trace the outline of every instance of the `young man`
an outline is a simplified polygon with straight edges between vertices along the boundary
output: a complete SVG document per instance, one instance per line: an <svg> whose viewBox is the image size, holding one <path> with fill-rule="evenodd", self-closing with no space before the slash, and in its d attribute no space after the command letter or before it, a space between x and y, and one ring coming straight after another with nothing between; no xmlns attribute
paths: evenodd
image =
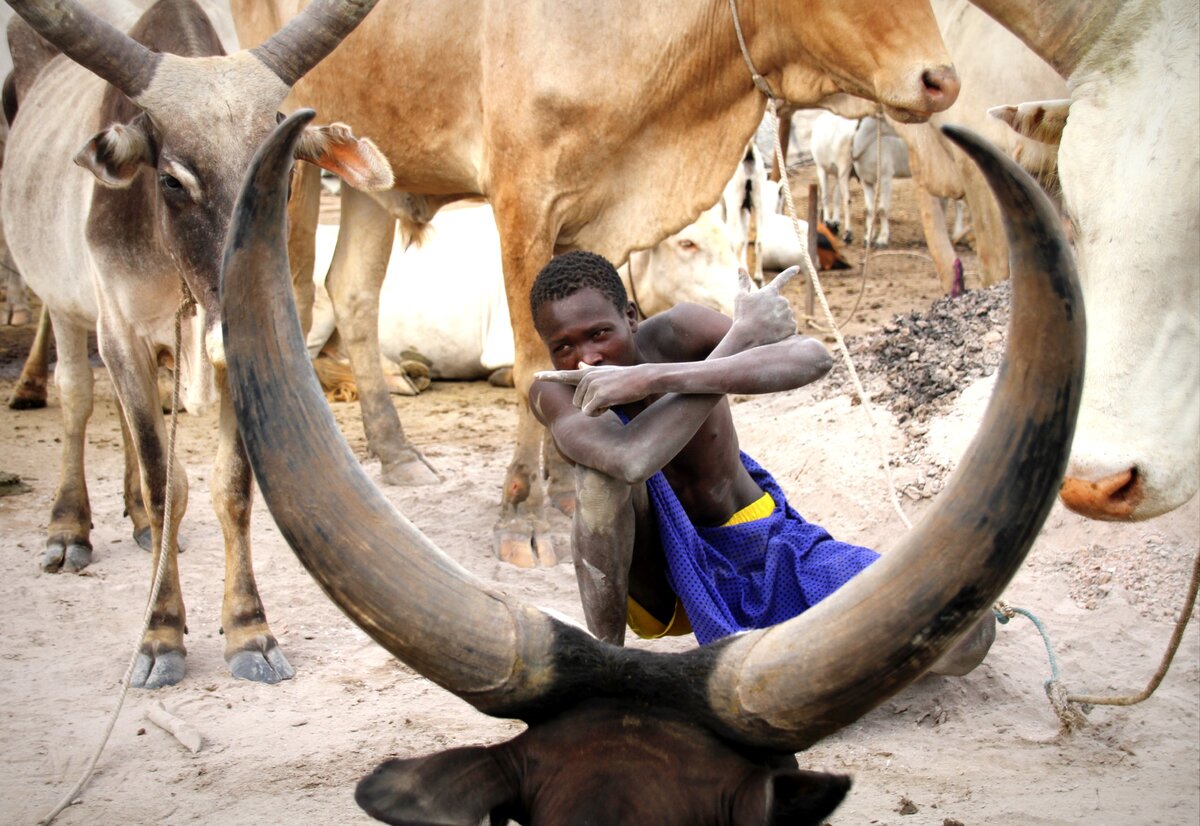
<svg viewBox="0 0 1200 826"><path fill-rule="evenodd" d="M814 339L798 335L792 310L780 291L799 269L789 268L763 289L752 292L745 272L733 319L698 305L685 304L640 323L613 266L598 254L575 252L555 257L538 275L529 295L534 321L556 369L537 374L528 398L533 412L548 428L559 451L575 466L576 498L572 548L588 628L602 640L623 644L626 622L642 637L694 632L702 644L740 630L771 625L793 617L825 598L877 558L874 551L837 541L793 510L771 476L740 450L726 394L752 394L794 389L822 377L832 365L828 351ZM984 646L968 667L980 661L992 638L975 640Z"/></svg>

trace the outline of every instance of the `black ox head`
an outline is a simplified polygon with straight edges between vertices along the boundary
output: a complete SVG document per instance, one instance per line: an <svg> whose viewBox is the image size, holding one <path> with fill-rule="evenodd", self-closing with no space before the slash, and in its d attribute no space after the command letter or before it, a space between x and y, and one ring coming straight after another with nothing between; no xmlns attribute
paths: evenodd
<svg viewBox="0 0 1200 826"><path fill-rule="evenodd" d="M797 618L677 655L612 647L476 581L421 534L376 490L344 443L312 373L292 302L284 239L286 187L293 143L312 113L298 113L279 127L256 156L238 205L224 260L223 301L230 381L244 438L265 500L292 548L331 598L379 643L416 670L489 714L523 719L530 729L508 743L386 763L359 785L358 801L371 815L395 824L474 824L484 817L542 824L818 824L847 791L847 778L795 771L792 755L855 720L918 677L987 611L1023 559L1051 505L1067 459L1082 382L1083 318L1074 270L1051 208L1032 181L978 138L959 129L949 133L981 164L1007 214L1015 280L1010 349L980 434L932 511L897 547L827 600ZM314 478L331 480L317 496L305 481Z"/></svg>

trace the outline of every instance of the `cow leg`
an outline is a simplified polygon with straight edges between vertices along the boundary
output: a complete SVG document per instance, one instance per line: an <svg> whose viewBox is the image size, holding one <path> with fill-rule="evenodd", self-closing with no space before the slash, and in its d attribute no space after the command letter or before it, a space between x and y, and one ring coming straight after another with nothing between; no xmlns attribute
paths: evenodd
<svg viewBox="0 0 1200 826"><path fill-rule="evenodd" d="M148 552L153 550L150 514L146 508L142 495L141 478L136 449L126 418L118 403L118 410L121 426L124 457L124 490L125 516L129 517L133 523L133 536L139 547Z"/></svg>
<svg viewBox="0 0 1200 826"><path fill-rule="evenodd" d="M548 430L544 430L542 451L544 475L546 482L548 499L551 505L567 516L574 516L577 500L573 469L556 448Z"/></svg>
<svg viewBox="0 0 1200 826"><path fill-rule="evenodd" d="M976 252L978 256L981 282L985 286L990 286L1008 278L1008 246L1003 226L1003 220L996 201L977 169L962 166L965 198L971 211Z"/></svg>
<svg viewBox="0 0 1200 826"><path fill-rule="evenodd" d="M59 392L64 432L59 481L52 508L46 547L40 566L47 572L78 571L90 564L92 553L90 534L92 524L89 500L84 472L84 455L87 424L93 410L93 376L87 353L87 331L62 317L53 321L57 332L57 363L55 371L55 381Z"/></svg>
<svg viewBox="0 0 1200 826"><path fill-rule="evenodd" d="M13 326L22 326L29 323L31 315L26 284L16 268L11 255L6 247L0 255L0 267L4 268L6 275L6 324Z"/></svg>
<svg viewBox="0 0 1200 826"><path fill-rule="evenodd" d="M831 194L829 190L829 174L826 168L818 164L817 171L818 187L822 213L822 221L828 226L838 225L839 219L835 210L831 216L831 209L836 210L836 207L831 207Z"/></svg>
<svg viewBox="0 0 1200 826"><path fill-rule="evenodd" d="M44 408L47 403L48 353L52 332L49 310L43 303L39 316L37 331L20 376L8 403L10 409L19 410Z"/></svg>
<svg viewBox="0 0 1200 826"><path fill-rule="evenodd" d="M315 260L315 237L320 208L320 167L307 163L297 163L292 181L291 195L288 206L289 227L288 246L289 263L291 267L293 292L303 331L306 336L311 329L315 296L314 274Z"/></svg>
<svg viewBox="0 0 1200 826"><path fill-rule="evenodd" d="M852 223L849 200L851 164L847 163L844 168L839 168L837 183L841 209L844 220L844 225L840 227L843 239L849 243L852 239Z"/></svg>
<svg viewBox="0 0 1200 826"><path fill-rule="evenodd" d="M925 187L918 185L916 189L917 200L928 250L933 260L935 269L945 294L949 294L953 286L954 274L954 262L957 257L946 229L946 219L941 200L929 192Z"/></svg>
<svg viewBox="0 0 1200 826"><path fill-rule="evenodd" d="M232 674L236 678L269 683L292 678L295 673L279 646L268 625L253 573L250 537L250 520L253 497L252 473L238 427L231 397L223 374L220 378L221 386L219 443L210 486L215 511L222 528L225 550L225 573L221 628L225 639L225 659Z"/></svg>
<svg viewBox="0 0 1200 826"><path fill-rule="evenodd" d="M877 212L880 228L878 235L875 241L875 246L880 247L888 246L890 239L889 212L892 187L892 176L884 175L879 183L879 200Z"/></svg>
<svg viewBox="0 0 1200 826"><path fill-rule="evenodd" d="M407 439L392 401L381 365L378 332L379 295L393 243L396 220L366 194L345 185L342 189L342 217L339 235L326 284L334 308L343 347L350 362L358 389L365 431L370 450L381 460L383 481L395 485L433 484L438 478L423 456Z"/></svg>
<svg viewBox="0 0 1200 826"><path fill-rule="evenodd" d="M866 223L864 231L864 240L868 245L872 243L875 231L874 228L876 216L876 186L863 181L862 182L864 194L866 217Z"/></svg>
<svg viewBox="0 0 1200 826"><path fill-rule="evenodd" d="M159 591L153 606L150 623L143 637L131 678L134 687L155 688L177 683L184 677L186 650L183 639L186 620L178 569L178 529L187 506L188 486L185 468L177 461L173 463L169 528L164 536L167 472L167 447L166 428L157 386L157 359L143 342L123 332L119 325L109 333L102 308L98 332L101 353L109 370L132 439L141 473L142 498L150 516L152 553L151 583L160 565L165 566Z"/></svg>
<svg viewBox="0 0 1200 826"><path fill-rule="evenodd" d="M548 355L534 327L529 304L529 290L538 271L550 259L552 252L551 233L537 220L528 220L522 204L514 204L506 209L500 197L493 201L500 236L506 294L514 336L515 363L513 369L514 382L518 392L517 435L513 457L507 470L502 493L500 517L493 530L494 549L500 559L520 567L553 566L557 561L544 511L545 493L540 470L544 429L529 410L528 395L534 372L548 366Z"/></svg>

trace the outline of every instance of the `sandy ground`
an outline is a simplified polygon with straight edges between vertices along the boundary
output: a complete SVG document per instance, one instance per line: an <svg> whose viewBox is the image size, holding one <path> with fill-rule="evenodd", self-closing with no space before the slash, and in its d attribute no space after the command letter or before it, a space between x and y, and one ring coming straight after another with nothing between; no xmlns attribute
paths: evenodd
<svg viewBox="0 0 1200 826"><path fill-rule="evenodd" d="M260 504L253 521L256 572L270 622L298 676L275 687L234 681L225 670L218 627L222 584L222 540L206 494L216 421L184 416L178 448L193 488L181 565L190 632L187 677L171 689L130 692L91 784L57 822L65 824L288 823L368 823L351 798L355 781L383 759L510 738L522 724L486 717L392 659L339 613L301 568ZM926 677L851 726L800 756L803 766L852 774L855 786L832 824L1195 824L1200 821L1200 644L1194 622L1163 685L1147 703L1129 708L1096 708L1083 730L1063 735L1041 688L1050 671L1045 651L1030 623L1019 617L1003 628L986 663L965 679ZM32 491L0 501L0 822L29 825L48 812L79 776L108 723L140 625L149 583L149 557L135 546L121 512L119 430L106 373L98 367L97 409L89 431L88 478L93 502L95 562L83 575L46 575L37 568L55 482L60 424L57 396L44 411L0 411L0 470L18 474ZM1055 506L1026 564L1004 595L1010 603L1034 612L1048 627L1067 688L1084 693L1139 690L1154 671L1168 638L1200 540L1200 505L1195 500L1173 514L1137 526L1090 523ZM396 399L407 429L442 474L441 484L417 490L385 489L388 496L447 553L479 577L529 602L581 618L571 565L532 571L514 569L492 558L490 535L516 413L514 393L479 383L438 383L417 399ZM771 468L798 508L839 537L888 550L904 528L890 506L877 446L861 408L842 396L816 401L808 390L734 404L744 447ZM893 219L894 249L907 254L877 259L851 333L878 327L894 313L928 305L938 291L910 208ZM954 461L974 431L986 393L975 388L930 423L926 446L916 449L885 408L874 409L880 437L889 451L912 458L896 471L904 488ZM203 747L194 755L143 716L157 702L203 735ZM356 407L334 406L346 436L377 480L379 464L368 460ZM859 290L858 273L826 278L834 305L845 312ZM7 398L22 338L8 333L0 370L0 392ZM916 519L932 500L905 496L904 507ZM693 643L677 639L659 648L685 647Z"/></svg>

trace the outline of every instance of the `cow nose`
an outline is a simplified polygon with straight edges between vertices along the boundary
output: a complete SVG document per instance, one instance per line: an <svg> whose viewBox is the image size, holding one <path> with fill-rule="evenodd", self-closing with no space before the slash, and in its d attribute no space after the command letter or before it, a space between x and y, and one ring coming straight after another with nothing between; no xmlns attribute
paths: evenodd
<svg viewBox="0 0 1200 826"><path fill-rule="evenodd" d="M926 69L921 76L923 90L931 111L943 111L951 106L957 98L961 87L957 73L952 65L945 65L930 69Z"/></svg>
<svg viewBox="0 0 1200 826"><path fill-rule="evenodd" d="M1126 470L1094 481L1070 477L1065 478L1059 493L1060 499L1067 508L1088 518L1106 521L1129 520L1143 497L1142 485L1136 467Z"/></svg>

